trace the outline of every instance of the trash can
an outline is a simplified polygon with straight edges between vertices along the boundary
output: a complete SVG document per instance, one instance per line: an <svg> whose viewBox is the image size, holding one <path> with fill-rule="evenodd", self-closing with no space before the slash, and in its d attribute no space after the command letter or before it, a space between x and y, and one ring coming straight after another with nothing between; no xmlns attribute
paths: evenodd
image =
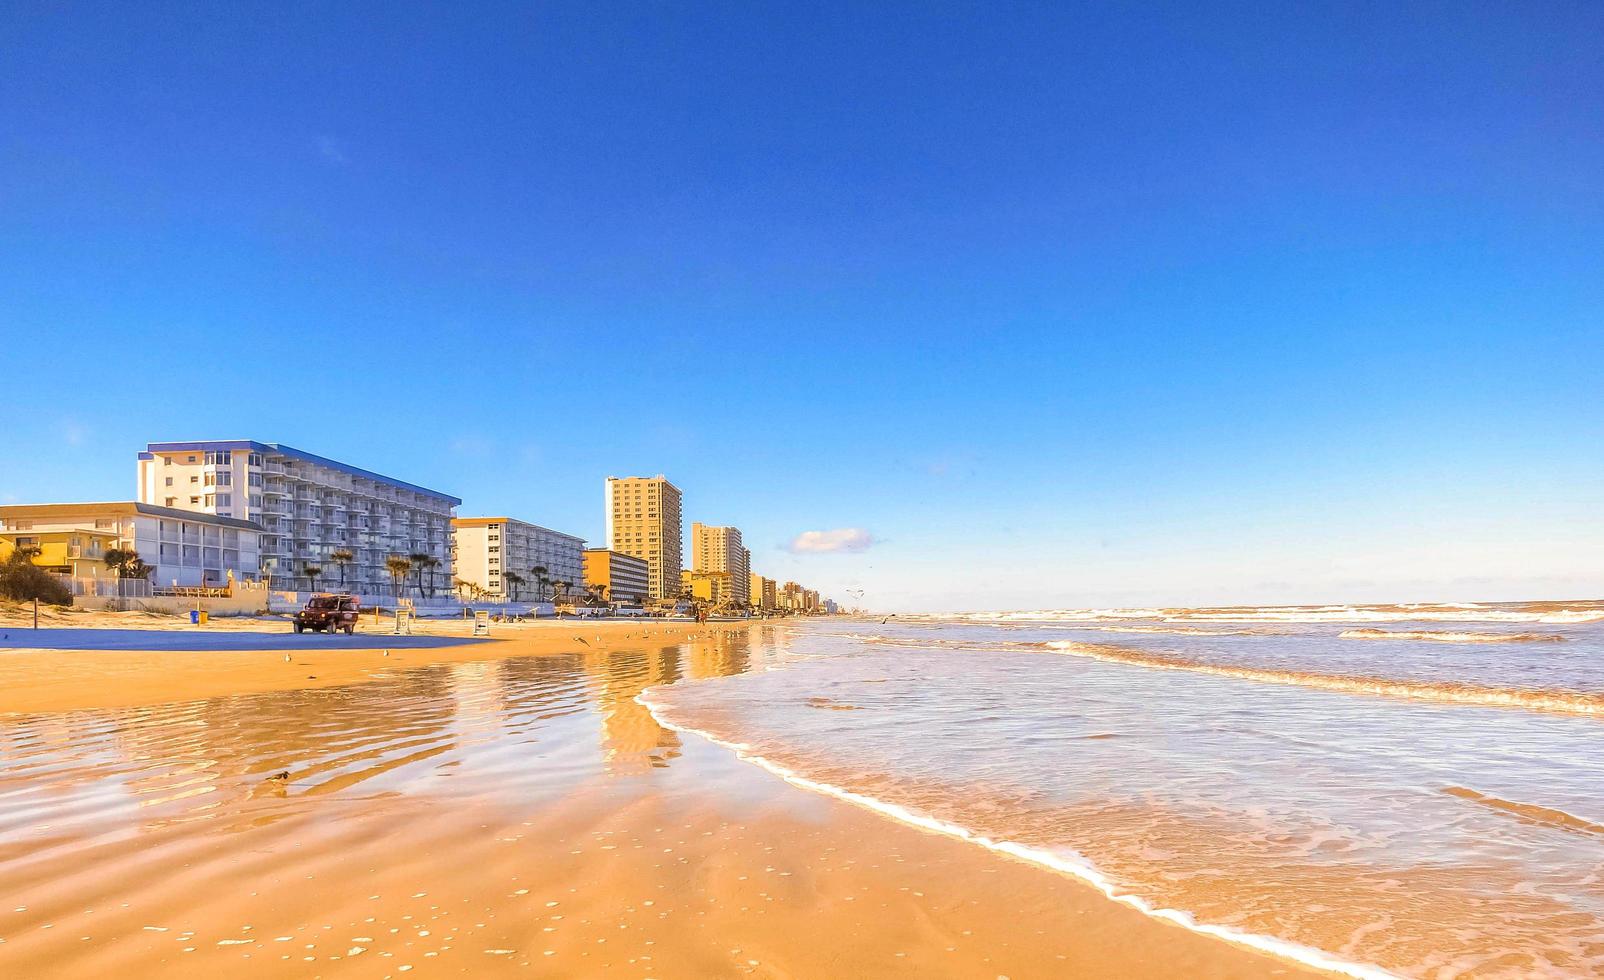
<svg viewBox="0 0 1604 980"><path fill-rule="evenodd" d="M192 625L205 625L208 620L208 612L199 610L191 610L190 613Z"/></svg>

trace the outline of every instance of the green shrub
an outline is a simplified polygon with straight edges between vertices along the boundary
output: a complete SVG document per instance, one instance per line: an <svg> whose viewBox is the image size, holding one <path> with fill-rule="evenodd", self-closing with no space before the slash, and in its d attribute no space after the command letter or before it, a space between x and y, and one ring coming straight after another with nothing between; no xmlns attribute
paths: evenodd
<svg viewBox="0 0 1604 980"><path fill-rule="evenodd" d="M72 597L68 587L52 574L34 565L25 551L20 549L13 552L0 566L0 597L20 601L30 601L35 599L58 606L68 606L72 604Z"/></svg>

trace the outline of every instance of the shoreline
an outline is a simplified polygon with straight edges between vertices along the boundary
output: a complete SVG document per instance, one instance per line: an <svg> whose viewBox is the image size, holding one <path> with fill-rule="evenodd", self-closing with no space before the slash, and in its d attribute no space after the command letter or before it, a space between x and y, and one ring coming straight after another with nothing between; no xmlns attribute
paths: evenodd
<svg viewBox="0 0 1604 980"><path fill-rule="evenodd" d="M999 841L973 832L966 828L912 811L907 808L804 776L786 766L750 752L745 744L727 741L705 731L673 722L652 706L648 690L636 698L660 725L682 734L692 735L721 747L739 759L765 771L795 787L872 812L901 825L952 838L1077 881L1098 892L1110 902L1136 910L1157 923L1169 924L1246 950L1330 975L1346 976L1361 980L1395 980L1395 975L1371 964L1349 961L1319 949L1229 927L1197 922L1191 914L1155 905L1133 894L1121 892L1092 864L1066 859L1047 851L1005 840Z"/></svg>
<svg viewBox="0 0 1604 980"><path fill-rule="evenodd" d="M270 646L206 650L57 648L20 645L32 631L13 627L7 645L0 646L0 715L142 706L187 700L339 686L371 680L396 670L432 665L498 660L514 657L601 653L640 645L737 634L761 625L742 621L703 624L551 621L493 625L489 639L472 640L469 620L421 621L411 637L362 631L350 637L292 633L287 624L269 620L236 620L226 629L167 627L173 636L189 640L216 635L220 647L230 635L250 631L247 626L278 626ZM403 645L414 638L445 638L460 644L424 647ZM161 633L162 627L146 627L146 632Z"/></svg>
<svg viewBox="0 0 1604 980"><path fill-rule="evenodd" d="M177 976L280 972L289 961L325 974L425 975L433 969L477 972L639 970L643 976L1040 975L1241 977L1324 975L1297 963L1155 919L1058 870L804 789L704 738L661 725L644 704L653 685L741 670L777 623L563 623L496 626L488 643L379 652L377 647L284 654L282 649L211 652L8 650L0 653L0 710L14 737L0 799L35 800L16 813L0 808L0 886L15 903L0 911L0 970L27 976L154 972ZM110 778L121 788L111 799L95 788ZM419 633L454 636L430 623Z"/></svg>

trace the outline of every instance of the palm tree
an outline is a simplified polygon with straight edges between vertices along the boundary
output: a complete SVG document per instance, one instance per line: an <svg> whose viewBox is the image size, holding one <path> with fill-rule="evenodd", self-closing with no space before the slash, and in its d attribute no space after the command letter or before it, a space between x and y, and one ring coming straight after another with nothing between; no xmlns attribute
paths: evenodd
<svg viewBox="0 0 1604 980"><path fill-rule="evenodd" d="M534 577L537 583L537 603L545 600L545 591L551 581L548 575L548 567L541 565L536 565L529 570Z"/></svg>
<svg viewBox="0 0 1604 980"><path fill-rule="evenodd" d="M102 559L106 567L115 574L118 581L118 594L123 594L122 581L130 576L130 569L134 562L140 561L137 551L130 549L112 548L105 551Z"/></svg>
<svg viewBox="0 0 1604 980"><path fill-rule="evenodd" d="M442 564L440 560L432 556L425 556L420 564L428 574L427 583L427 594L429 598L433 598L434 588L433 578L434 576L434 569Z"/></svg>
<svg viewBox="0 0 1604 980"><path fill-rule="evenodd" d="M322 574L322 569L320 566L308 564L303 567L303 575L309 579L310 585L310 591L316 592L316 580Z"/></svg>
<svg viewBox="0 0 1604 980"><path fill-rule="evenodd" d="M402 585L406 576L412 570L412 562L407 557L399 555L391 555L386 560L386 566L392 576L395 597L399 599Z"/></svg>
<svg viewBox="0 0 1604 980"><path fill-rule="evenodd" d="M423 574L431 557L428 553L414 553L407 556L416 575L416 581L420 596L423 595Z"/></svg>
<svg viewBox="0 0 1604 980"><path fill-rule="evenodd" d="M512 601L518 601L518 590L525 580L522 576L515 572L509 572L504 574L504 579L508 587Z"/></svg>
<svg viewBox="0 0 1604 980"><path fill-rule="evenodd" d="M341 548L330 552L329 558L339 566L340 576L340 589L344 592L346 581L346 566L354 560L354 553L347 549Z"/></svg>

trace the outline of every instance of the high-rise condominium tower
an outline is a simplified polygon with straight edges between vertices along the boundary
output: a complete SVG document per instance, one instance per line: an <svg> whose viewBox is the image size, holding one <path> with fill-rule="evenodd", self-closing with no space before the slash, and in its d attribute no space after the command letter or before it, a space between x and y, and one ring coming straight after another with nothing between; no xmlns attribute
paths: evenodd
<svg viewBox="0 0 1604 980"><path fill-rule="evenodd" d="M749 552L743 547L740 529L730 526L710 526L694 522L692 530L693 568L695 572L722 572L731 575L731 599L744 604L749 598L749 579L750 567Z"/></svg>
<svg viewBox="0 0 1604 980"><path fill-rule="evenodd" d="M608 477L606 481L606 535L609 549L645 560L647 564L649 596L655 599L675 596L679 593L683 560L682 556L681 491L660 474L655 477Z"/></svg>

